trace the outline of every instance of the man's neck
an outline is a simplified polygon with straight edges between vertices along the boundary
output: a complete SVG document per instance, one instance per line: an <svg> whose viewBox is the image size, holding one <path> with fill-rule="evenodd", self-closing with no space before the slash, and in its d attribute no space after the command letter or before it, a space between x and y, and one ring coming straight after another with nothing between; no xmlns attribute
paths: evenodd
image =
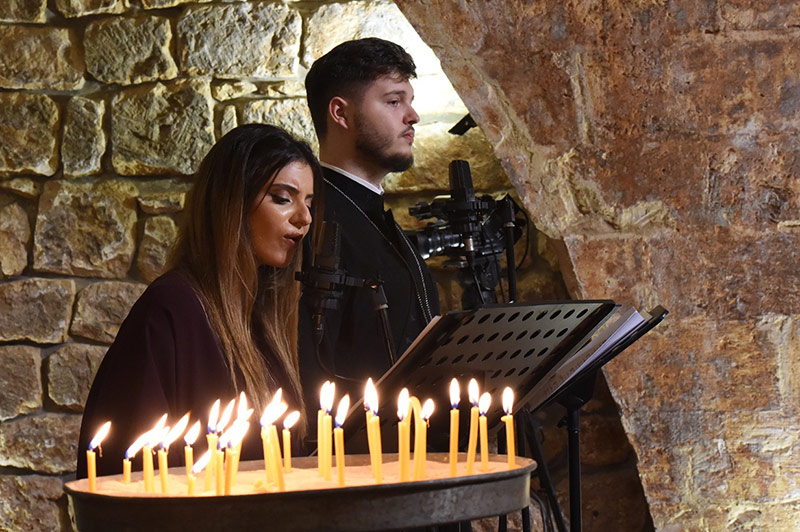
<svg viewBox="0 0 800 532"><path fill-rule="evenodd" d="M381 187L381 184L388 172L381 168L376 168L357 157L352 154L330 149L320 146L320 161L343 170L360 178L372 184L377 188Z"/></svg>

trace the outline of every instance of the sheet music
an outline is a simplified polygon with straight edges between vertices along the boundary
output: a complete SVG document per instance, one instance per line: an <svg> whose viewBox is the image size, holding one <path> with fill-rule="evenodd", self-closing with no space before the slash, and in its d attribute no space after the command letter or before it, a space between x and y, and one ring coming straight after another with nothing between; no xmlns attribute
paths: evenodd
<svg viewBox="0 0 800 532"><path fill-rule="evenodd" d="M572 378L610 351L613 347L646 322L649 317L645 311L641 313L632 307L626 307L617 311L617 317L605 325L580 349L570 358L562 362L545 375L532 391L528 402L534 409L538 407L559 391L565 383L570 382Z"/></svg>

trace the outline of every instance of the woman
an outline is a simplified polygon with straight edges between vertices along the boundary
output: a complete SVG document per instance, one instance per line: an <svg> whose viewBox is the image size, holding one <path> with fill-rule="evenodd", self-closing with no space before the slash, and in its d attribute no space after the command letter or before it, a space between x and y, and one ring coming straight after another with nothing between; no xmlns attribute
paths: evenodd
<svg viewBox="0 0 800 532"><path fill-rule="evenodd" d="M190 201L188 219L174 253L172 269L153 282L135 303L98 370L84 412L78 451L78 477L86 476L86 449L94 434L106 419L112 422L111 431L102 444L103 456L98 462L98 474L120 473L124 452L138 436L152 427L164 412L172 425L188 411L205 426L211 404L219 397L224 404L243 390L255 411L243 450L243 458L256 458L260 450L258 419L269 397L280 387L291 409L303 410L296 351L297 311L299 288L294 279L302 242L311 222L311 204L314 190L321 190L321 169L310 148L277 127L255 124L237 127L217 142L200 165ZM183 452L170 453L170 464L181 464ZM134 459L141 465L141 451Z"/></svg>

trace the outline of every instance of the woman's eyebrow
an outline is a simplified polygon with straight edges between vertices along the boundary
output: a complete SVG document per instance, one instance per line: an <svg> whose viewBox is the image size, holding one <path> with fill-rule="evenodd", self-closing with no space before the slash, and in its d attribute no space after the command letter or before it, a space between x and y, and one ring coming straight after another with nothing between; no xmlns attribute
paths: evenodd
<svg viewBox="0 0 800 532"><path fill-rule="evenodd" d="M270 187L270 191L275 187L280 188L286 190L295 195L298 195L300 191L292 185L285 183L273 183ZM305 197L309 198L313 198L315 194L309 194Z"/></svg>

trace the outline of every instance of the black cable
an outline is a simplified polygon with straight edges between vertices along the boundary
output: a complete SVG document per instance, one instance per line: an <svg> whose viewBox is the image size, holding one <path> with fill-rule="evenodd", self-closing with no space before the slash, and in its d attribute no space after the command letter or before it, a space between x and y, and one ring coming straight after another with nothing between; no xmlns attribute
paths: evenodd
<svg viewBox="0 0 800 532"><path fill-rule="evenodd" d="M330 376L339 379L350 382L356 382L361 383L365 382L361 379L358 379L342 376L338 374L334 371L327 367L327 365L323 362L320 351L320 345L315 343L315 353L318 364L322 370Z"/></svg>
<svg viewBox="0 0 800 532"><path fill-rule="evenodd" d="M527 257L529 250L531 228L531 224L532 226L528 213L524 209L520 209L526 221L526 228L525 235L526 233L525 246L524 253L522 254L521 259L519 263L516 267L517 269L521 268L524 261Z"/></svg>

